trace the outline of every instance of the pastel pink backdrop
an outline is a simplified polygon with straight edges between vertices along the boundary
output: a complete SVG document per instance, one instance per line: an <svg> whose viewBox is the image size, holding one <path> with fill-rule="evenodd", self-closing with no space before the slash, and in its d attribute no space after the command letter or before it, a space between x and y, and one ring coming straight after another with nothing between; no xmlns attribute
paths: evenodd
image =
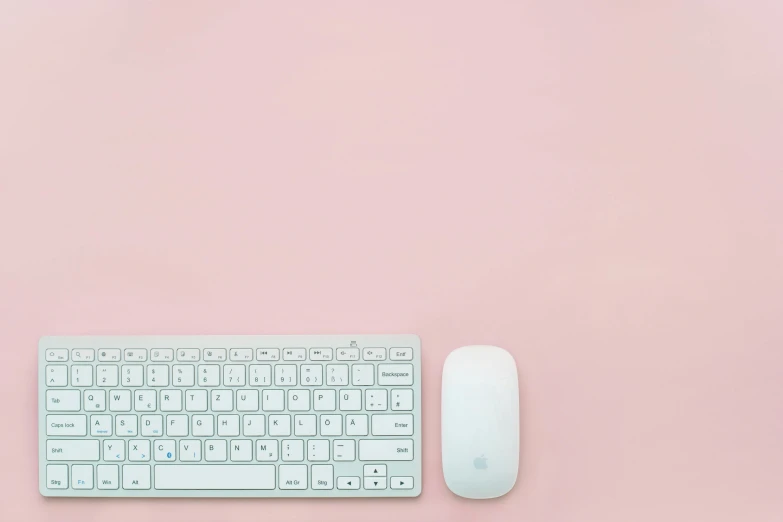
<svg viewBox="0 0 783 522"><path fill-rule="evenodd" d="M0 325L2 424L0 431L0 519L43 521L430 521L779 521L783 515L783 95L783 3L693 1L601 2L3 2L0 10ZM332 333L413 332L423 338L424 492L416 500L47 500L37 494L36 342L42 334L261 333ZM515 354L522 380L523 455L518 486L505 498L480 503L450 495L440 475L440 369L449 350L470 343L495 343Z"/></svg>

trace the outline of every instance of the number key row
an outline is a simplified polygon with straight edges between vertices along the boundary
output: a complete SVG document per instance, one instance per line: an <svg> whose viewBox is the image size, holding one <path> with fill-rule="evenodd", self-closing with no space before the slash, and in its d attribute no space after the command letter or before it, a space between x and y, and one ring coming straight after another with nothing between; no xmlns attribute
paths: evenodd
<svg viewBox="0 0 783 522"><path fill-rule="evenodd" d="M85 387L97 386L104 387L126 386L131 387L146 386L157 387L189 387L196 386L213 387L222 385L231 387L252 386L342 386L346 385L363 386L381 385L404 386L413 385L413 368L411 364L380 364L376 366L371 364L326 364L281 364L273 365L215 364L203 364L199 365L177 364L119 365L102 365L75 364L71 365L46 365L46 382L49 387Z"/></svg>

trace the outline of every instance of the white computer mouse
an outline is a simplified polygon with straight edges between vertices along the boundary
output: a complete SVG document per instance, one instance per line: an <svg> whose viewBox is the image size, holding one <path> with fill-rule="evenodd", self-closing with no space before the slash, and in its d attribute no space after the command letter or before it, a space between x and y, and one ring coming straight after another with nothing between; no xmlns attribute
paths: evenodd
<svg viewBox="0 0 783 522"><path fill-rule="evenodd" d="M442 462L445 481L451 491L459 496L474 499L487 499L502 496L512 489L516 481L519 465L520 429L518 375L514 358L504 349L494 346L475 345L462 347L449 354L444 364L442 379Z"/></svg>

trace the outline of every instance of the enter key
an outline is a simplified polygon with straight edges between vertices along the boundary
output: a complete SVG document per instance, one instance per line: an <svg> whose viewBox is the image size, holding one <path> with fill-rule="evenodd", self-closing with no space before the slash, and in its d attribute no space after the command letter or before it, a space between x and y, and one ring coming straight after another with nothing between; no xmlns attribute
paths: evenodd
<svg viewBox="0 0 783 522"><path fill-rule="evenodd" d="M383 435L413 435L413 414L376 414L372 416L372 435L376 436Z"/></svg>

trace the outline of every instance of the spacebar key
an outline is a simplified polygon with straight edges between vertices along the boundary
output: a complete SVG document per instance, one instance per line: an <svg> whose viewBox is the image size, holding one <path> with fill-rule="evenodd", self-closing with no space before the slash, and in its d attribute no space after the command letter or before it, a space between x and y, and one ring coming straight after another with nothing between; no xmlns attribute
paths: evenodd
<svg viewBox="0 0 783 522"><path fill-rule="evenodd" d="M156 464L155 469L155 475L154 488L160 490L267 490L275 488L275 465L243 465L239 464L231 465L168 465Z"/></svg>

